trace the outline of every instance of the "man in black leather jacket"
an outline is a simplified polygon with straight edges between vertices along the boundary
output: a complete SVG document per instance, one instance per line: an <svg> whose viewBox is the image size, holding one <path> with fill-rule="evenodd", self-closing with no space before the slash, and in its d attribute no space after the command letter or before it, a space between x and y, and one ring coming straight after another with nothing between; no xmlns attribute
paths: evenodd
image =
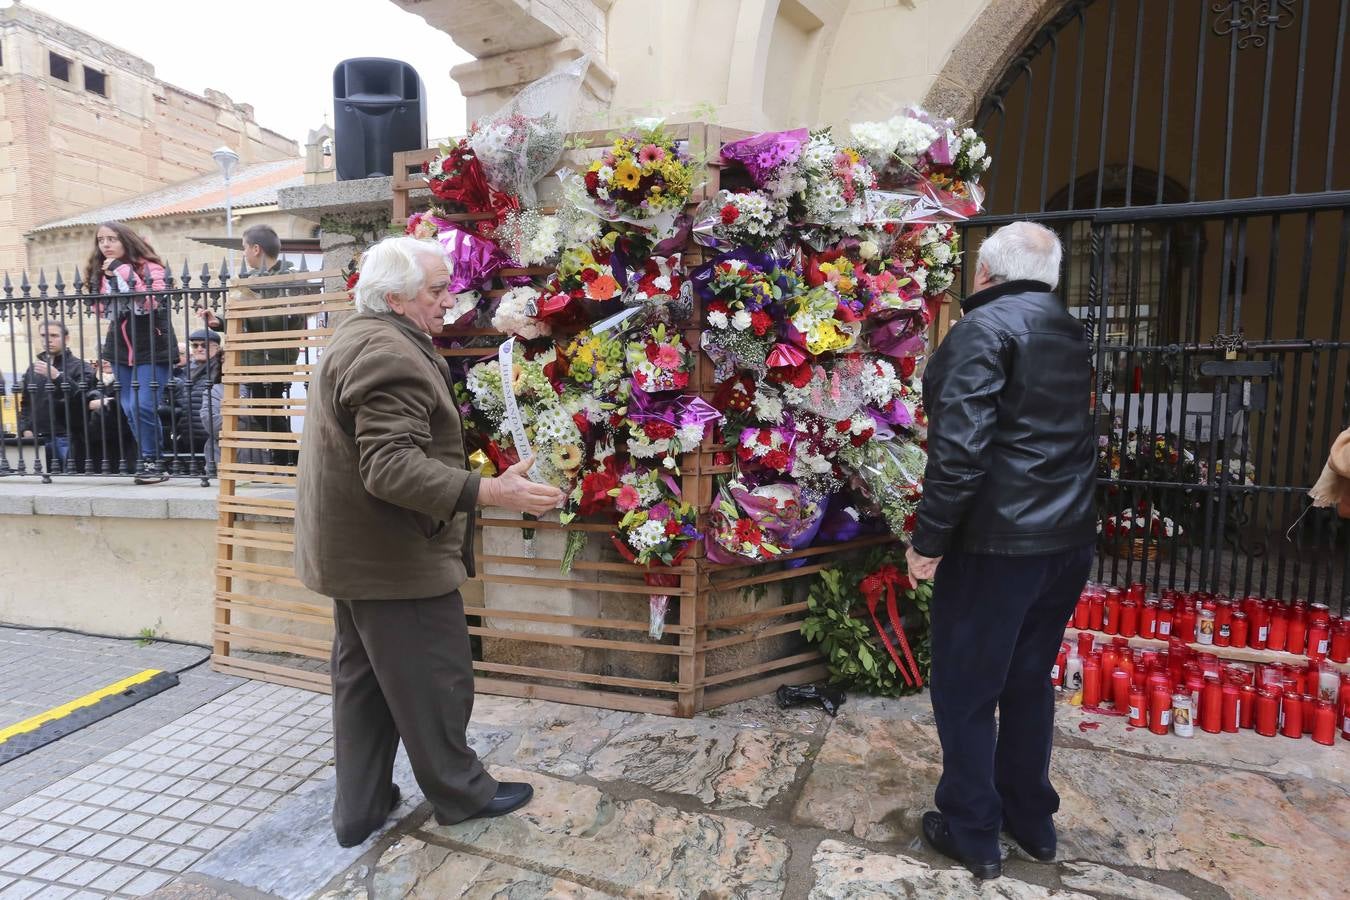
<svg viewBox="0 0 1350 900"><path fill-rule="evenodd" d="M996 230L982 245L972 293L963 303L964 314L932 358L924 374L924 400L929 419L929 457L909 560L912 575L937 578L931 607L932 699L945 767L935 795L938 811L924 814L923 832L934 848L958 860L981 878L999 877L1002 867L998 836L1001 825L1034 859L1053 860L1057 843L1052 819L1060 801L1048 779L1054 712L1050 675L1066 624L1090 571L1095 537L1093 431L1090 417L1091 365L1084 329L1055 294L1062 249L1053 231L1025 221Z"/></svg>

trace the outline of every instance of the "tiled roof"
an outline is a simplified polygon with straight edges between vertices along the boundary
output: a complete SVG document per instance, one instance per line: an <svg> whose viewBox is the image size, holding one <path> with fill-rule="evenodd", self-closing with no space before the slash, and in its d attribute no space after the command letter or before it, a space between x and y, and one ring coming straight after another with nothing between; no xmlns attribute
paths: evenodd
<svg viewBox="0 0 1350 900"><path fill-rule="evenodd" d="M84 211L69 217L39 225L29 233L110 221L124 221L179 214L224 210L225 192L222 178L217 172L122 200L105 206ZM231 204L233 209L274 204L281 189L304 184L304 159L296 158L251 165L237 170L231 178Z"/></svg>

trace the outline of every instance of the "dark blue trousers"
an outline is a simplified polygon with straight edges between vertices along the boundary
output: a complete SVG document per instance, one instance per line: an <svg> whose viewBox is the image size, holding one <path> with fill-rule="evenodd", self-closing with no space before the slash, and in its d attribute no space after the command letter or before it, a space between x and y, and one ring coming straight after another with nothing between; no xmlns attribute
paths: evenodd
<svg viewBox="0 0 1350 900"><path fill-rule="evenodd" d="M1059 806L1059 797L1048 780L1055 709L1051 673L1068 620L1087 579L1094 552L1090 546L1050 555L1023 558L950 552L938 566L931 606L932 700L943 756L943 772L934 798L958 846L976 859L998 859L998 833L1005 818L1020 835L1041 835Z"/></svg>

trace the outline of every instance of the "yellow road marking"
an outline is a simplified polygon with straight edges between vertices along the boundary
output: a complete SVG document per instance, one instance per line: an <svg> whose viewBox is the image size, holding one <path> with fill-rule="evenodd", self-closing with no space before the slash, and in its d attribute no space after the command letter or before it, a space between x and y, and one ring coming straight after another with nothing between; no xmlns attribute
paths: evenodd
<svg viewBox="0 0 1350 900"><path fill-rule="evenodd" d="M46 723L62 718L78 709L90 706L107 697L119 694L131 686L148 681L162 670L148 669L139 673L34 716L4 728L0 730L0 744L16 735L34 730Z"/></svg>

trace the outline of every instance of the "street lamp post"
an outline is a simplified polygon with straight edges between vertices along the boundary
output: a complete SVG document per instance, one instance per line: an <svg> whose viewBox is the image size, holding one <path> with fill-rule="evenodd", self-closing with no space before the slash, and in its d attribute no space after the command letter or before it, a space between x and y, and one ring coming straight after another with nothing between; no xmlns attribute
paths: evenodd
<svg viewBox="0 0 1350 900"><path fill-rule="evenodd" d="M230 177L233 170L239 161L238 154L226 146L221 146L211 153L213 158L220 168L224 180L225 196L226 238L233 238L232 225L232 202L230 184ZM231 263L233 258L233 245L227 250Z"/></svg>

